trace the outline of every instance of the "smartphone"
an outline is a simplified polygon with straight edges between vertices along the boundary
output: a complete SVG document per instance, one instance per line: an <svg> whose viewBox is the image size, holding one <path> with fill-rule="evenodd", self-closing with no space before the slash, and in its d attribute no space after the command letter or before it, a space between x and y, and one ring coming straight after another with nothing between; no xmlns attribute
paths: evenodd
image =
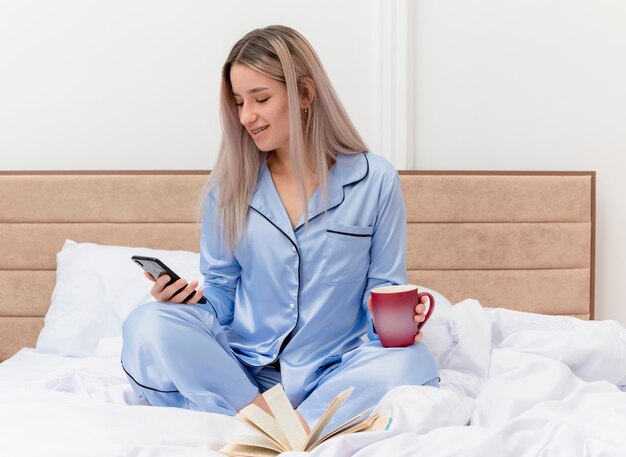
<svg viewBox="0 0 626 457"><path fill-rule="evenodd" d="M135 255L130 258L145 271L149 273L153 278L157 279L161 276L166 274L172 279L165 285L168 286L181 278L176 273L158 258ZM182 302L185 303L195 295L195 290ZM208 301L202 296L197 303L205 303ZM184 287L178 290L175 295L185 288Z"/></svg>

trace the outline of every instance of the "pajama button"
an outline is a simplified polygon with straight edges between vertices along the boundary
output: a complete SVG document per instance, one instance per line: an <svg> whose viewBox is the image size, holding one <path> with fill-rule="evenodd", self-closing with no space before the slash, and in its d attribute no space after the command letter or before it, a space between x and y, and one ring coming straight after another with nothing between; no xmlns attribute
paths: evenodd
<svg viewBox="0 0 626 457"><path fill-rule="evenodd" d="M289 306L290 309L294 309L295 307L296 306L292 303L290 303Z"/></svg>

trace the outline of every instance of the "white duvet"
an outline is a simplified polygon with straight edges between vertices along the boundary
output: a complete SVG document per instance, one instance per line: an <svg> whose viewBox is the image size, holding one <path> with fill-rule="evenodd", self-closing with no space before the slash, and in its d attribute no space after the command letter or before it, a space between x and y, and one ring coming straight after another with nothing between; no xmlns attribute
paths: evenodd
<svg viewBox="0 0 626 457"><path fill-rule="evenodd" d="M426 328L424 340L437 360L441 373L441 388L404 386L389 392L376 407L394 418L389 431L357 434L333 439L311 453L316 456L626 456L626 345L626 329L614 321L587 322L572 318L523 313L501 309L484 309L474 300L465 300L432 319ZM149 407L134 398L119 364L120 339L102 340L96 357L71 358L40 354L27 348L0 365L0 456L213 456L231 435L249 432L235 418L173 408Z"/></svg>

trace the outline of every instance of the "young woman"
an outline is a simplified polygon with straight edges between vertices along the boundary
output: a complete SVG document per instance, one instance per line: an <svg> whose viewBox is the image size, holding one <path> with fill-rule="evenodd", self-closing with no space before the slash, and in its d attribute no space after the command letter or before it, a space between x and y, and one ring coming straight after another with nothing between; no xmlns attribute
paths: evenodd
<svg viewBox="0 0 626 457"><path fill-rule="evenodd" d="M204 212L200 251L204 284L186 304L180 304L199 284L182 280L165 288L167 276L155 281L151 292L157 301L136 309L124 323L122 363L135 392L153 404L182 407L232 415L252 402L268 410L261 393L280 382L297 411L308 425L317 421L333 396L353 385L356 389L333 423L339 423L376 404L388 390L399 385L438 385L438 369L418 333L411 348L382 348L374 331L367 301L373 287L407 283L405 253L406 216L398 174L390 163L368 151L342 106L313 48L298 32L282 25L252 31L235 44L223 66L221 92L222 144L203 199ZM416 304L416 323L424 320L424 303ZM208 303L196 304L202 295Z"/></svg>

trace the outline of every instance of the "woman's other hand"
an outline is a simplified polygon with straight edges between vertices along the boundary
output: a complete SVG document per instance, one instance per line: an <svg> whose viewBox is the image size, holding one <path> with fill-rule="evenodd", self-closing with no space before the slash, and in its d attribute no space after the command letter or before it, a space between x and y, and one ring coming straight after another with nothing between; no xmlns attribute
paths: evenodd
<svg viewBox="0 0 626 457"><path fill-rule="evenodd" d="M425 296L423 296L418 304L416 305L414 318L415 322L419 324L425 320L425 314L426 308L425 304L428 303L428 298ZM423 337L423 332L422 334L421 329L416 335L414 339L415 343L419 343ZM375 327L374 317L372 311L372 305L371 298L368 298L368 305L374 326Z"/></svg>
<svg viewBox="0 0 626 457"><path fill-rule="evenodd" d="M154 283L150 292L157 302L181 303L194 304L198 302L203 295L203 289L195 290L198 285L198 281L194 280L189 284L186 280L182 278L168 286L167 285L171 278L167 275L163 275L156 279L148 273L144 272L145 276L152 282ZM185 298L193 293L193 295L189 300L185 301Z"/></svg>
<svg viewBox="0 0 626 457"><path fill-rule="evenodd" d="M428 297L423 296L420 301L415 308L415 314L414 318L415 322L419 324L425 320L426 303L428 303ZM416 334L415 339L415 343L420 342L424 334L420 331Z"/></svg>

